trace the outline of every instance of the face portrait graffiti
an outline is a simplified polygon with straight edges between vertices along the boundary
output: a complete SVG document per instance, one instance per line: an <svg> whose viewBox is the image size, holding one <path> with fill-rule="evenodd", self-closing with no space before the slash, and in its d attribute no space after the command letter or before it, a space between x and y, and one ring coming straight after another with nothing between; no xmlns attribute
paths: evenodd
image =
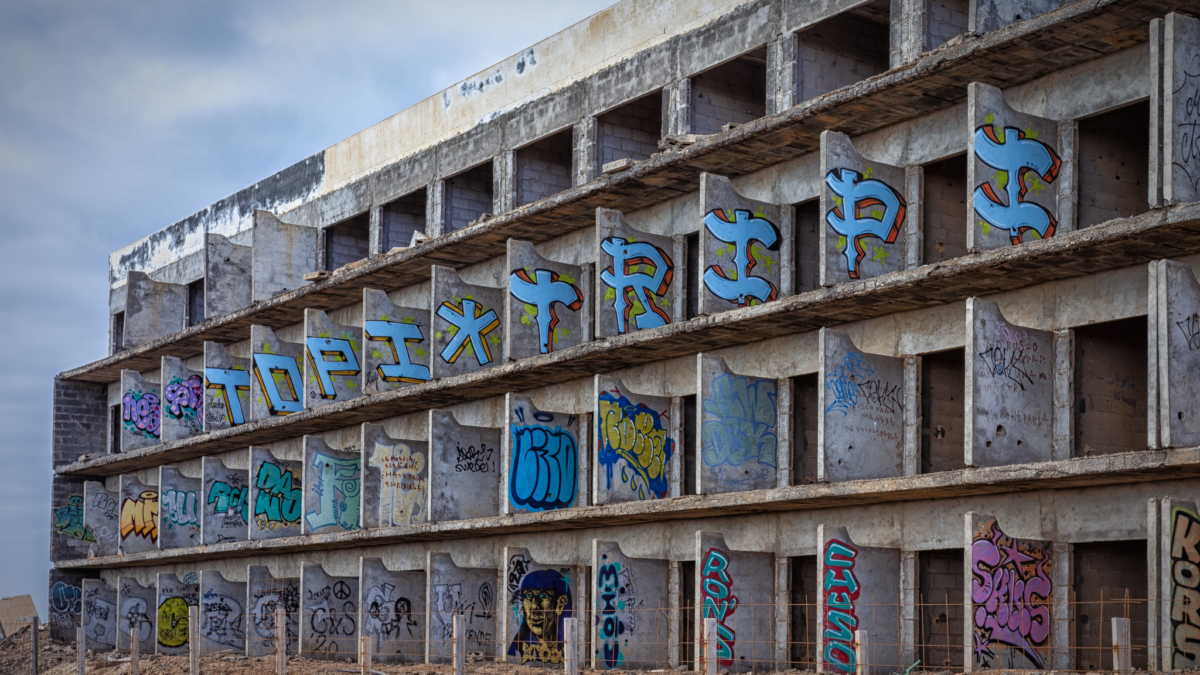
<svg viewBox="0 0 1200 675"><path fill-rule="evenodd" d="M510 656L520 656L522 664L531 662L554 663L563 663L563 619L571 617L572 603L568 582L561 573L553 570L534 571L525 576L516 595L521 624L516 637L508 650Z"/></svg>

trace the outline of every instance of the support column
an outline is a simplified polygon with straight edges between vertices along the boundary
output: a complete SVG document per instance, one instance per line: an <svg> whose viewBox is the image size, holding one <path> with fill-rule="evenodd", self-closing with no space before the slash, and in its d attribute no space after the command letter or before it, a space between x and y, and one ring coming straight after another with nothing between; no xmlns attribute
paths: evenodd
<svg viewBox="0 0 1200 675"><path fill-rule="evenodd" d="M776 430L777 434L776 469L777 487L787 487L793 483L793 467L791 466L793 435L794 426L792 422L795 414L793 381L789 378L781 378L776 380L777 388L777 401Z"/></svg>
<svg viewBox="0 0 1200 675"><path fill-rule="evenodd" d="M774 602L775 608L774 643L774 670L787 670L789 666L789 639L791 631L790 590L790 559L785 556L776 555L775 560Z"/></svg>
<svg viewBox="0 0 1200 675"><path fill-rule="evenodd" d="M915 663L918 657L918 648L916 639L919 610L917 605L919 592L918 558L919 553L915 551L901 551L900 590L900 614L899 651L900 657L899 672L903 672L907 665Z"/></svg>
<svg viewBox="0 0 1200 675"><path fill-rule="evenodd" d="M767 87L766 114L770 115L790 109L798 103L797 98L799 40L797 34L792 32L775 39L767 45Z"/></svg>
<svg viewBox="0 0 1200 675"><path fill-rule="evenodd" d="M589 182L597 178L600 174L600 162L598 122L594 116L587 116L580 120L573 128L573 159L574 163L573 172L573 185L578 186Z"/></svg>
<svg viewBox="0 0 1200 675"><path fill-rule="evenodd" d="M1053 435L1052 460L1063 460L1071 458L1074 452L1074 421L1073 417L1074 403L1074 340L1073 329L1054 331L1053 412Z"/></svg>
<svg viewBox="0 0 1200 675"><path fill-rule="evenodd" d="M515 151L509 150L501 153L493 159L493 215L500 215L512 210L518 204L518 180L515 155Z"/></svg>
<svg viewBox="0 0 1200 675"><path fill-rule="evenodd" d="M681 666L681 643L680 626L682 598L681 587L682 572L680 562L672 560L669 564L669 583L668 594L669 598L668 621L668 631L670 666L674 668Z"/></svg>
<svg viewBox="0 0 1200 675"><path fill-rule="evenodd" d="M430 238L436 238L444 233L447 217L447 185L445 180L441 179L432 182L427 186L426 220L425 234Z"/></svg>
<svg viewBox="0 0 1200 675"><path fill-rule="evenodd" d="M1051 662L1050 669L1055 670L1070 670L1073 662L1071 620L1071 603L1073 599L1073 545L1065 543L1052 543L1051 548L1054 561L1052 573L1052 601ZM969 596L968 590L964 594Z"/></svg>
<svg viewBox="0 0 1200 675"><path fill-rule="evenodd" d="M383 206L373 206L369 212L369 240L368 257L374 257L386 252L384 249L385 243L385 239L383 227Z"/></svg>
<svg viewBox="0 0 1200 675"><path fill-rule="evenodd" d="M921 471L921 452L922 414L921 401L922 357L918 355L904 358L904 403L905 407L904 422L903 472L907 476L919 475Z"/></svg>
<svg viewBox="0 0 1200 675"><path fill-rule="evenodd" d="M663 136L667 137L688 134L692 132L691 98L691 78L683 78L665 87L663 91Z"/></svg>
<svg viewBox="0 0 1200 675"><path fill-rule="evenodd" d="M906 230L906 269L914 269L922 265L923 253L923 224L924 168L920 166L906 166L905 171L905 191L909 204L906 214L905 226Z"/></svg>
<svg viewBox="0 0 1200 675"><path fill-rule="evenodd" d="M1075 119L1058 122L1058 144L1062 161L1058 178L1061 184L1058 196L1058 208L1059 220L1055 234L1064 234L1075 230L1077 225L1078 183L1078 123Z"/></svg>
<svg viewBox="0 0 1200 675"><path fill-rule="evenodd" d="M779 224L781 236L779 255L781 259L780 297L786 297L796 294L795 284L796 270L795 272L796 248L795 207L791 205L781 205L780 209L781 215Z"/></svg>

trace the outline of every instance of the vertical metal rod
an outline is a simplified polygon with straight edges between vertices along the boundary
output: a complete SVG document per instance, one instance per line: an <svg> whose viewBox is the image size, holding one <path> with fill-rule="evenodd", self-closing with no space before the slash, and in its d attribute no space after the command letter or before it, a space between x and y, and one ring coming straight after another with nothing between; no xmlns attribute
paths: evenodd
<svg viewBox="0 0 1200 675"><path fill-rule="evenodd" d="M140 645L140 622L134 622L131 627L131 649L130 653L131 675L139 675Z"/></svg>
<svg viewBox="0 0 1200 675"><path fill-rule="evenodd" d="M77 659L78 675L86 675L85 648L84 629L81 627L76 630L77 644Z"/></svg>
<svg viewBox="0 0 1200 675"><path fill-rule="evenodd" d="M286 651L287 643L286 612L283 606L280 604L275 607L275 636L276 658L276 675L286 675Z"/></svg>
<svg viewBox="0 0 1200 675"><path fill-rule="evenodd" d="M1122 618L1111 618L1113 671L1118 674L1127 674L1132 672L1131 661L1130 629L1128 619Z"/></svg>
<svg viewBox="0 0 1200 675"><path fill-rule="evenodd" d="M577 628L578 628L578 619L574 618L568 618L563 620L564 628L564 667L566 675L578 675L579 669L579 665L578 661L579 651Z"/></svg>
<svg viewBox="0 0 1200 675"><path fill-rule="evenodd" d="M200 647L199 644L199 619L197 606L188 606L189 620L189 624L188 628L189 638L188 642L189 646L190 675L200 675L199 656Z"/></svg>
<svg viewBox="0 0 1200 675"><path fill-rule="evenodd" d="M465 616L458 614L453 617L453 663L455 675L464 675L465 671L466 634L465 623Z"/></svg>
<svg viewBox="0 0 1200 675"><path fill-rule="evenodd" d="M36 614L31 617L32 621L31 628L31 675L38 675L39 632L40 617Z"/></svg>
<svg viewBox="0 0 1200 675"><path fill-rule="evenodd" d="M950 613L950 607L948 599L948 593L944 593L945 613L946 619L945 623L946 643L946 665L949 667L952 661L951 653L950 624L951 620ZM963 664L965 669L965 664Z"/></svg>
<svg viewBox="0 0 1200 675"><path fill-rule="evenodd" d="M716 675L717 671L716 638L717 639L717 618L704 618L701 650L702 668L703 675Z"/></svg>
<svg viewBox="0 0 1200 675"><path fill-rule="evenodd" d="M1099 644L1098 651L1098 660L1096 666L1098 670L1103 669L1104 642L1103 638L1104 620L1104 592L1102 587L1100 590L1100 600L1099 604L1100 610L1100 615L1098 631L1098 640Z"/></svg>

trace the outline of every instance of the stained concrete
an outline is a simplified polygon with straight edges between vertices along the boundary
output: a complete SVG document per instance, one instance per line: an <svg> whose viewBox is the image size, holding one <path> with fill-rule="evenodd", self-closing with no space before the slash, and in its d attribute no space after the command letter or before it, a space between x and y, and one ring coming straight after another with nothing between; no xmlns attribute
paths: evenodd
<svg viewBox="0 0 1200 675"><path fill-rule="evenodd" d="M301 344L286 342L278 338L270 327L255 325L251 327L250 342L254 370L251 382L250 398L252 419L263 419L271 417L283 416L304 410L304 381L302 363L305 347Z"/></svg>
<svg viewBox="0 0 1200 675"><path fill-rule="evenodd" d="M154 652L156 643L157 591L155 585L143 586L133 577L123 575L117 581L117 604L118 610L117 633L117 650L122 653L130 652L135 634L138 642L140 653L149 654Z"/></svg>
<svg viewBox="0 0 1200 675"><path fill-rule="evenodd" d="M186 367L181 359L164 355L160 371L161 393L161 420L160 441L167 442L185 438L203 433L204 403L203 373Z"/></svg>
<svg viewBox="0 0 1200 675"><path fill-rule="evenodd" d="M268 448L251 446L249 451L251 488L250 499L252 517L250 522L249 539L254 541L299 535L301 531L301 518L303 502L302 462L278 459Z"/></svg>
<svg viewBox="0 0 1200 675"><path fill-rule="evenodd" d="M299 288L307 284L303 275L318 270L318 231L313 228L285 223L270 212L255 209L253 213L252 244L252 276L253 280L252 301L256 302L266 300L285 292Z"/></svg>
<svg viewBox="0 0 1200 675"><path fill-rule="evenodd" d="M500 476L508 478L501 481L500 507L502 515L513 513L531 513L586 505L588 486L588 444L584 435L585 417L573 414L539 409L528 396L510 393L505 396L505 419L502 437Z"/></svg>
<svg viewBox="0 0 1200 675"><path fill-rule="evenodd" d="M1016 325L1006 320L997 303L970 297L966 304L967 348L964 408L967 412L967 424L964 433L964 461L969 466L993 466L1052 460L1053 439L1054 371L1054 333Z"/></svg>
<svg viewBox="0 0 1200 675"><path fill-rule="evenodd" d="M670 595L669 591L670 561L663 559L636 558L625 555L617 542L593 540L592 568L594 577L592 592L594 596L591 641L593 646L590 667L597 670L650 670L662 667L671 661L670 636Z"/></svg>
<svg viewBox="0 0 1200 675"><path fill-rule="evenodd" d="M224 578L218 570L201 570L199 574L199 587L200 653L207 654L232 650L236 654L244 653L246 649L247 614L246 609L247 583L230 581Z"/></svg>
<svg viewBox="0 0 1200 675"><path fill-rule="evenodd" d="M714 494L771 488L777 484L779 441L781 431L777 382L772 379L750 377L733 372L722 357L701 354L697 357L698 397L696 436L699 440L696 483L700 494Z"/></svg>
<svg viewBox="0 0 1200 675"><path fill-rule="evenodd" d="M496 655L497 625L497 571L493 569L464 568L457 566L450 554L430 551L427 555L426 569L428 574L426 592L428 610L425 663L452 663L453 616L463 615L466 629L466 653L487 659Z"/></svg>
<svg viewBox="0 0 1200 675"><path fill-rule="evenodd" d="M594 381L596 408L594 413L597 451L596 464L592 471L595 504L613 504L623 502L661 499L678 494L682 460L680 456L682 420L668 397L642 395L633 392L617 377L596 374Z"/></svg>
<svg viewBox="0 0 1200 675"><path fill-rule="evenodd" d="M303 471L302 534L315 534L345 532L361 529L362 456L358 448L339 450L329 447L321 437L305 435L303 439L304 457Z"/></svg>
<svg viewBox="0 0 1200 675"><path fill-rule="evenodd" d="M181 330L186 326L188 290L186 286L155 281L143 272L129 271L125 287L123 347L127 349L135 347Z"/></svg>
<svg viewBox="0 0 1200 675"><path fill-rule="evenodd" d="M228 237L213 233L205 233L204 314L206 319L222 316L250 305L252 301L253 281L252 277L253 261L252 247L233 243Z"/></svg>
<svg viewBox="0 0 1200 675"><path fill-rule="evenodd" d="M121 404L120 433L121 452L126 452L156 445L160 442L162 408L159 383L143 377L139 372L122 369L120 387L122 394Z"/></svg>
<svg viewBox="0 0 1200 675"><path fill-rule="evenodd" d="M506 566L501 592L498 632L503 638L500 645L508 663L549 667L562 666L564 662L564 620L570 618L583 619L588 602L588 583L586 567L567 564L539 563L526 548L505 546L502 556Z"/></svg>
<svg viewBox="0 0 1200 675"><path fill-rule="evenodd" d="M1189 265L1169 260L1151 263L1149 270L1151 296L1148 303L1153 309L1149 321L1151 337L1150 350L1157 352L1157 368L1151 380L1158 397L1157 425L1162 447L1178 447L1200 444L1200 384L1195 377L1180 377L1181 373L1196 373L1200 367L1200 285Z"/></svg>
<svg viewBox="0 0 1200 675"><path fill-rule="evenodd" d="M509 238L507 251L508 289L504 303L507 329L504 355L506 362L575 346L590 340L591 269L555 261L539 255L533 243Z"/></svg>
<svg viewBox="0 0 1200 675"><path fill-rule="evenodd" d="M1029 19L1062 6L1065 0L983 0L971 5L969 27L970 33L982 33L997 30L1017 22Z"/></svg>
<svg viewBox="0 0 1200 675"><path fill-rule="evenodd" d="M903 359L868 353L858 349L848 334L838 330L822 328L820 332L820 365L818 399L818 480L831 482L903 476L905 404L903 400L904 366Z"/></svg>
<svg viewBox="0 0 1200 675"><path fill-rule="evenodd" d="M430 459L429 519L435 522L493 516L499 514L499 497L501 453L501 429L460 425L452 413L431 409L428 422Z"/></svg>
<svg viewBox="0 0 1200 675"><path fill-rule="evenodd" d="M307 658L343 662L355 662L358 658L358 615L359 579L355 576L335 576L327 574L321 564L301 563L300 641L301 655Z"/></svg>
<svg viewBox="0 0 1200 675"><path fill-rule="evenodd" d="M1196 138L1200 122L1200 109L1197 105L1200 93L1200 19L1176 13L1166 16L1163 57L1168 66L1163 66L1163 163L1169 179L1164 186L1164 198L1167 203L1182 203L1200 199L1200 139Z"/></svg>
<svg viewBox="0 0 1200 675"><path fill-rule="evenodd" d="M791 242L784 243L791 234L792 227L783 227L783 217L779 205L751 199L740 194L727 177L706 173L700 175L700 235L699 270L688 272L699 274L702 287L699 299L699 314L714 314L739 307L746 307L771 301L781 296L785 254L791 251Z"/></svg>
<svg viewBox="0 0 1200 675"><path fill-rule="evenodd" d="M1147 558L1148 577L1147 647L1149 654L1148 662L1151 669L1194 669L1200 660L1194 649L1196 627L1200 624L1187 609L1192 587L1188 585L1195 576L1191 573L1199 556L1195 555L1195 543L1200 532L1200 514L1194 501L1166 497L1148 499Z"/></svg>
<svg viewBox="0 0 1200 675"><path fill-rule="evenodd" d="M95 538L95 542L89 545L89 555L92 551L101 556L115 555L117 551L120 525L120 513L119 492L107 491L103 482L88 481L84 483L83 506L83 524L86 529L91 531Z"/></svg>
<svg viewBox="0 0 1200 675"><path fill-rule="evenodd" d="M382 559L362 557L359 566L360 595L358 600L360 633L363 637L372 638L372 660L377 663L400 664L421 663L425 662L426 576L425 570L393 571L385 566Z"/></svg>
<svg viewBox="0 0 1200 675"><path fill-rule="evenodd" d="M817 537L820 547L817 558L817 578L819 586L817 605L817 669L833 673L869 673L883 675L896 672L900 663L900 633L901 553L900 549L859 546L853 542L846 527L820 525ZM866 631L869 637L869 664L859 668L855 651L855 631Z"/></svg>
<svg viewBox="0 0 1200 675"><path fill-rule="evenodd" d="M300 578L276 578L272 576L269 567L260 565L249 565L247 569L246 626L246 656L251 657L267 656L276 654L277 627L276 622L276 608L281 607L285 610L284 636L287 641L285 648L287 654L298 654L299 647L300 597Z"/></svg>
<svg viewBox="0 0 1200 675"><path fill-rule="evenodd" d="M117 588L104 579L82 579L83 605L81 615L81 621L84 632L86 649L97 651L110 651L115 650L118 626L117 603Z"/></svg>
<svg viewBox="0 0 1200 675"><path fill-rule="evenodd" d="M362 395L362 356L363 334L362 328L342 325L332 321L326 313L320 310L306 309L304 327L305 334L304 385L304 403L306 410L349 400Z"/></svg>
<svg viewBox="0 0 1200 675"><path fill-rule="evenodd" d="M161 550L196 546L201 543L201 529L200 525L202 502L202 479L186 477L177 466L161 466L158 473L159 489L159 517L158 548Z"/></svg>
<svg viewBox="0 0 1200 675"><path fill-rule="evenodd" d="M159 491L157 487L144 484L134 474L119 476L119 515L118 552L123 555L157 550L157 543L159 536Z"/></svg>
<svg viewBox="0 0 1200 675"><path fill-rule="evenodd" d="M410 384L416 384L430 380L430 362L432 351L432 335L429 310L399 306L393 303L384 291L367 288L363 290L363 393L371 393L394 390Z"/></svg>
<svg viewBox="0 0 1200 675"><path fill-rule="evenodd" d="M434 379L478 371L496 366L504 355L504 341L503 315L506 292L502 289L470 284L463 281L455 269L433 265L430 282L433 331L431 375Z"/></svg>
<svg viewBox="0 0 1200 675"><path fill-rule="evenodd" d="M771 640L758 637L773 635L775 622L775 554L731 550L722 533L697 531L695 535L695 563L696 633L692 638L695 648L694 661L699 664L703 658L702 633L705 618L718 618L715 656L718 668L736 672L764 671L774 669L774 648Z"/></svg>
<svg viewBox="0 0 1200 675"><path fill-rule="evenodd" d="M198 607L199 597L198 577L191 575L197 581L189 583L182 582L177 575L172 573L158 573L156 584L157 592L156 596L157 618L156 645L155 650L158 654L185 655L189 653L190 645L189 607Z"/></svg>
<svg viewBox="0 0 1200 675"><path fill-rule="evenodd" d="M362 471L363 480L362 501L363 528L372 528L414 525L425 522L428 515L428 490L430 457L426 440L397 439L388 435L383 426L366 423L361 425Z"/></svg>
<svg viewBox="0 0 1200 675"><path fill-rule="evenodd" d="M251 503L250 498L251 491L249 471L229 468L219 457L203 457L202 462L202 476L201 541L206 545L230 542L248 541Z"/></svg>
<svg viewBox="0 0 1200 675"><path fill-rule="evenodd" d="M683 320L685 278L682 240L635 230L619 210L598 208L596 212L595 237L595 255L597 275L595 305L595 332L597 339L654 328Z"/></svg>
<svg viewBox="0 0 1200 675"><path fill-rule="evenodd" d="M205 341L203 348L204 366L203 431L207 433L243 424L251 419L251 384L253 363L251 359L232 356L223 344Z"/></svg>

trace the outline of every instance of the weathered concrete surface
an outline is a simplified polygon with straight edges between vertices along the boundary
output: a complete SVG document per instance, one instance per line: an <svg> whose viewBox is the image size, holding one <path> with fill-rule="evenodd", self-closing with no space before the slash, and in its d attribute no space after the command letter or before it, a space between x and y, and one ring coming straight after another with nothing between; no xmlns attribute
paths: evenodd
<svg viewBox="0 0 1200 675"><path fill-rule="evenodd" d="M362 500L363 528L407 526L426 522L428 514L428 490L430 457L426 440L395 439L388 435L383 426L366 423L361 426L362 470L363 481Z"/></svg>
<svg viewBox="0 0 1200 675"><path fill-rule="evenodd" d="M591 296L590 269L551 260L539 255L531 242L509 239L507 252L508 288L504 304L507 326L504 356L507 362L578 345L590 340Z"/></svg>
<svg viewBox="0 0 1200 675"><path fill-rule="evenodd" d="M430 551L427 555L427 577L426 594L427 602L426 663L448 663L452 662L453 616L460 615L464 616L466 629L466 653L487 659L496 655L497 625L497 570L491 569L459 568L449 554Z"/></svg>
<svg viewBox="0 0 1200 675"><path fill-rule="evenodd" d="M299 654L300 578L274 578L267 566L249 565L247 569L246 626L246 655L250 657L268 656L276 653L277 628L275 613L277 606L285 610L284 636L287 641L285 648L287 654Z"/></svg>
<svg viewBox="0 0 1200 675"><path fill-rule="evenodd" d="M434 265L430 283L432 291L431 300L433 332L431 362L431 374L434 379L474 372L496 366L502 359L505 339L502 316L506 294L505 290L464 283L454 269Z"/></svg>
<svg viewBox="0 0 1200 675"><path fill-rule="evenodd" d="M721 533L697 531L695 555L696 583L696 634L692 637L695 647L694 660L699 664L704 657L702 645L703 618L718 618L715 654L706 656L717 659L718 668L736 672L747 672L775 669L773 647L770 638L757 640L756 636L770 636L774 634L775 615L774 590L774 554L732 551Z"/></svg>
<svg viewBox="0 0 1200 675"><path fill-rule="evenodd" d="M362 456L358 448L339 450L330 448L321 437L305 435L303 439L304 459L303 467L302 534L333 533L350 531L361 529Z"/></svg>
<svg viewBox="0 0 1200 675"><path fill-rule="evenodd" d="M244 424L251 419L251 384L253 363L251 359L232 356L223 344L212 342L204 342L204 370L203 431L207 433Z"/></svg>
<svg viewBox="0 0 1200 675"><path fill-rule="evenodd" d="M969 17L969 32L980 34L1000 29L1022 21L1027 20L1058 8L1066 4L1063 0L982 0L971 5Z"/></svg>
<svg viewBox="0 0 1200 675"><path fill-rule="evenodd" d="M160 378L162 393L160 442L168 442L197 435L203 433L204 403L203 373L186 367L181 359L164 355L160 370Z"/></svg>
<svg viewBox="0 0 1200 675"><path fill-rule="evenodd" d="M1054 333L1014 325L1005 319L996 303L970 297L967 301L967 348L964 410L968 412L964 434L964 461L969 466L996 466L1051 460L1053 447Z"/></svg>
<svg viewBox="0 0 1200 675"><path fill-rule="evenodd" d="M248 471L228 468L219 457L203 457L202 462L203 482L202 486L201 531L202 543L206 545L247 541L249 537L250 508L250 480Z"/></svg>
<svg viewBox="0 0 1200 675"><path fill-rule="evenodd" d="M122 407L120 436L121 450L125 452L150 447L160 443L161 423L161 398L159 394L159 383L143 378L140 373L122 369L120 378L122 395Z"/></svg>
<svg viewBox="0 0 1200 675"><path fill-rule="evenodd" d="M822 329L820 338L821 362L818 385L818 480L830 482L895 477L903 474L903 449L905 411L903 397L904 364L902 359L863 352L856 347L848 334L832 329Z"/></svg>
<svg viewBox="0 0 1200 675"><path fill-rule="evenodd" d="M89 545L89 554L101 556L111 556L117 553L120 526L119 522L120 512L119 493L106 490L103 482L85 481L83 487L83 524L86 529L91 531L96 541Z"/></svg>
<svg viewBox="0 0 1200 675"><path fill-rule="evenodd" d="M289 415L304 410L304 381L302 364L305 349L304 345L281 341L269 327L255 325L251 327L250 339L253 367L250 396L251 404L251 418L256 420Z"/></svg>
<svg viewBox="0 0 1200 675"><path fill-rule="evenodd" d="M696 483L699 493L706 494L766 489L777 485L779 419L777 382L771 379L748 377L734 373L722 357L700 354L697 360L697 438L699 442Z"/></svg>
<svg viewBox="0 0 1200 675"><path fill-rule="evenodd" d="M213 233L205 233L204 317L218 317L243 308L251 304L253 283L252 275L253 263L252 247L234 244L227 237Z"/></svg>
<svg viewBox="0 0 1200 675"><path fill-rule="evenodd" d="M363 288L363 392L367 394L395 390L404 386L428 381L432 346L432 335L429 310L404 307L393 304L384 291Z"/></svg>
<svg viewBox="0 0 1200 675"><path fill-rule="evenodd" d="M304 408L312 409L352 399L362 395L362 357L363 333L361 328L341 325L332 321L324 311L306 309L304 327L306 338L304 366Z"/></svg>
<svg viewBox="0 0 1200 675"><path fill-rule="evenodd" d="M1200 523L1200 514L1194 501L1165 497L1148 499L1147 563L1148 571L1147 647L1149 652L1149 668L1180 669L1194 667L1198 659L1189 646L1193 641L1190 637L1198 624L1186 609L1188 605L1190 574L1196 557L1193 553Z"/></svg>
<svg viewBox="0 0 1200 675"><path fill-rule="evenodd" d="M198 607L199 595L198 577L191 575L196 581L189 583L182 582L174 573L158 573L156 585L157 590L156 603L157 610L155 651L159 654L175 655L188 653L190 648L190 636L189 607Z"/></svg>
<svg viewBox="0 0 1200 675"><path fill-rule="evenodd" d="M130 271L125 288L125 310L123 345L126 349L139 346L180 331L186 326L188 291L187 286L156 282L144 273Z"/></svg>
<svg viewBox="0 0 1200 675"><path fill-rule="evenodd" d="M606 338L660 327L683 320L684 290L682 242L668 237L638 231L629 225L620 210L597 208L595 213L596 261L595 332L597 339Z"/></svg>
<svg viewBox="0 0 1200 675"><path fill-rule="evenodd" d="M149 654L154 652L156 640L156 600L157 592L155 586L143 587L131 576L120 576L117 585L117 650L122 653L129 653L132 648L131 644L136 634L140 653Z"/></svg>
<svg viewBox="0 0 1200 675"><path fill-rule="evenodd" d="M157 487L147 485L138 480L136 475L121 475L119 479L119 512L118 553L122 555L146 552L156 550L159 533L159 491Z"/></svg>
<svg viewBox="0 0 1200 675"><path fill-rule="evenodd" d="M1058 198L1067 189L1059 175L1064 163L1074 161L1058 143L1058 123L1017 111L1008 106L1001 89L974 81L968 89L968 119L970 123L968 150L968 184L967 213L971 223L967 230L967 250L975 253L1035 239L1045 239L1071 229L1070 222L1062 222Z"/></svg>
<svg viewBox="0 0 1200 675"><path fill-rule="evenodd" d="M98 651L111 651L115 649L118 626L117 603L117 589L106 580L98 579L82 579L83 602L81 620L84 631L86 649Z"/></svg>
<svg viewBox="0 0 1200 675"><path fill-rule="evenodd" d="M588 599L586 567L566 564L549 564L536 562L526 548L505 546L502 557L505 562L505 582L501 588L498 634L503 638L501 645L507 663L554 667L564 665L564 619L583 618Z"/></svg>
<svg viewBox="0 0 1200 675"><path fill-rule="evenodd" d="M244 653L246 648L247 622L246 600L247 596L247 583L226 580L217 570L201 570L199 574L199 595L200 645L201 655L231 650L235 653Z"/></svg>
<svg viewBox="0 0 1200 675"><path fill-rule="evenodd" d="M1163 164L1169 177L1163 187L1163 197L1167 203L1181 203L1200 199L1200 138L1198 132L1200 121L1200 109L1196 106L1200 97L1200 19L1172 12L1165 20L1164 62L1172 66L1163 68Z"/></svg>
<svg viewBox="0 0 1200 675"><path fill-rule="evenodd" d="M302 462L279 460L269 449L251 445L249 452L250 458L250 501L251 517L249 535L250 541L257 541L301 535L301 518L303 503Z"/></svg>
<svg viewBox="0 0 1200 675"><path fill-rule="evenodd" d="M499 515L501 429L460 425L452 413L431 409L429 416L429 519L434 522L478 518Z"/></svg>
<svg viewBox="0 0 1200 675"><path fill-rule="evenodd" d="M592 568L594 576L593 594L594 598L591 640L593 646L590 667L597 670L649 670L661 667L671 660L667 609L670 605L669 588L669 561L629 557L623 553L618 543L593 540Z"/></svg>
<svg viewBox="0 0 1200 675"><path fill-rule="evenodd" d="M854 279L869 279L906 268L910 224L917 214L912 198L907 194L905 169L865 158L857 152L849 136L833 131L826 131L821 136L820 163L824 184L820 192L820 285L828 286Z"/></svg>
<svg viewBox="0 0 1200 675"><path fill-rule="evenodd" d="M1195 373L1200 367L1200 285L1188 265L1164 259L1150 265L1150 306L1156 309L1149 321L1151 336L1150 348L1157 355L1156 380L1158 408L1157 418L1162 447L1182 447L1200 443L1200 386L1195 377L1183 377L1182 373Z"/></svg>
<svg viewBox="0 0 1200 675"><path fill-rule="evenodd" d="M502 436L499 501L502 515L513 513L533 513L588 504L588 444L584 435L585 417L572 414L540 410L527 395L507 394L505 400L505 421Z"/></svg>
<svg viewBox="0 0 1200 675"><path fill-rule="evenodd" d="M253 282L252 301L257 302L267 300L286 292L305 286L304 274L317 270L317 253L318 233L316 229L282 222L272 213L255 209L253 216L252 245L252 272Z"/></svg>
<svg viewBox="0 0 1200 675"><path fill-rule="evenodd" d="M594 382L596 406L596 465L592 472L595 504L608 504L661 499L678 494L681 460L679 456L681 420L677 419L670 398L640 395L631 391L616 377L596 374Z"/></svg>
<svg viewBox="0 0 1200 675"><path fill-rule="evenodd" d="M176 466L161 466L158 473L159 489L159 524L157 545L160 550L174 548L198 546L201 542L202 479L186 477Z"/></svg>
<svg viewBox="0 0 1200 675"><path fill-rule="evenodd" d="M363 637L372 638L372 662L395 664L424 663L425 659L426 585L426 574L424 570L406 571L390 571L380 558L362 557L359 566L360 595L358 600L360 633Z"/></svg>
<svg viewBox="0 0 1200 675"><path fill-rule="evenodd" d="M358 613L359 581L357 577L340 577L327 574L320 564L302 563L301 571L300 636L300 654L307 658L332 661L355 662L358 657Z"/></svg>
<svg viewBox="0 0 1200 675"><path fill-rule="evenodd" d="M900 665L900 631L901 551L897 549L858 546L852 541L846 528L821 525L817 536L820 546L817 561L818 594L817 603L817 670L826 672L887 674L896 672ZM857 630L868 631L870 641L870 662L867 668L859 669L855 652L856 640L853 633Z"/></svg>
<svg viewBox="0 0 1200 675"><path fill-rule="evenodd" d="M739 194L727 177L703 172L700 178L700 218L702 225L699 229L699 273L703 288L698 299L698 313L710 315L731 309L769 302L781 296L785 251L790 252L790 241L785 248L785 239L791 235L784 233L781 209L778 205L747 198Z"/></svg>

